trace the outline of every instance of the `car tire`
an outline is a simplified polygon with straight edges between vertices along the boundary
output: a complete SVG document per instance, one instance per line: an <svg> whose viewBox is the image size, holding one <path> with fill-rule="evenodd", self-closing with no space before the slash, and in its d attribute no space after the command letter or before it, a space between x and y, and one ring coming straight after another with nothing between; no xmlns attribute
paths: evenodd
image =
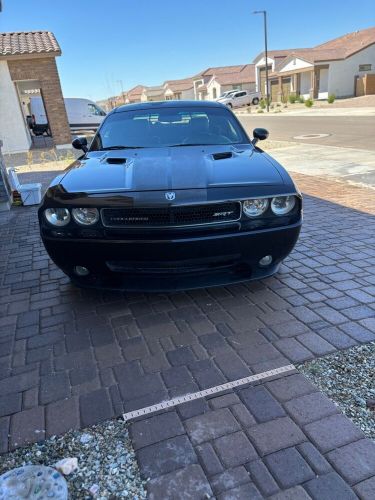
<svg viewBox="0 0 375 500"><path fill-rule="evenodd" d="M227 107L232 108L232 104L230 102L229 104L228 102Z"/></svg>
<svg viewBox="0 0 375 500"><path fill-rule="evenodd" d="M259 103L259 98L255 97L254 99L253 97L252 104L254 105L258 105Z"/></svg>

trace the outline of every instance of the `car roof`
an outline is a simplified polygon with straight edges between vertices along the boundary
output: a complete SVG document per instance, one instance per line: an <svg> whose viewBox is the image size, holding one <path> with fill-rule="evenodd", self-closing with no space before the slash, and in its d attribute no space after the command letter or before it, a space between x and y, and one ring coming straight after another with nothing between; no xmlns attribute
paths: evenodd
<svg viewBox="0 0 375 500"><path fill-rule="evenodd" d="M166 101L153 101L130 104L122 105L114 109L112 112L134 111L139 110L145 110L155 108L165 108L188 107L194 108L221 107L227 109L224 105L215 101L206 101L184 100L168 100Z"/></svg>

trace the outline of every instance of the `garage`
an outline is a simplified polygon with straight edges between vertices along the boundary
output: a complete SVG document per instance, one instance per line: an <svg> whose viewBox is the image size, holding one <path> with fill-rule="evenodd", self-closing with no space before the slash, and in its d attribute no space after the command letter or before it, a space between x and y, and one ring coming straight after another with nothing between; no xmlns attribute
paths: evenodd
<svg viewBox="0 0 375 500"><path fill-rule="evenodd" d="M53 33L45 31L23 32L0 33L0 107L2 111L2 119L0 123L0 136L3 142L3 152L10 153L25 152L35 145L35 136L29 129L30 112L30 96L41 96L48 120L48 127L52 140L52 146L65 147L70 144L71 136L66 113L56 61L56 57L61 55L61 50Z"/></svg>

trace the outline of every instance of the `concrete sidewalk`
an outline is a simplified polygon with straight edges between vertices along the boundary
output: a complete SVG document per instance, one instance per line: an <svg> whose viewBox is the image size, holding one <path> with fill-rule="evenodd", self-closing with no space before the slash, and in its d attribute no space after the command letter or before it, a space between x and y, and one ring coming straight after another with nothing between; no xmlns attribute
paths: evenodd
<svg viewBox="0 0 375 500"><path fill-rule="evenodd" d="M291 172L296 172L307 175L312 176L328 177L332 180L341 180L375 189L375 152L360 149L325 146L315 144L299 143L286 143L289 145L283 145L281 141L278 141L278 147L269 149L265 148L271 155Z"/></svg>
<svg viewBox="0 0 375 500"><path fill-rule="evenodd" d="M294 105L288 104L286 109L283 104L279 107L273 107L268 114L265 109L264 114L275 116L317 116L375 116L375 107L341 108L333 108L315 107L309 108L305 107L301 108L294 108ZM238 115L252 115L257 114L256 107L252 106L250 112L246 109L240 108L233 111Z"/></svg>

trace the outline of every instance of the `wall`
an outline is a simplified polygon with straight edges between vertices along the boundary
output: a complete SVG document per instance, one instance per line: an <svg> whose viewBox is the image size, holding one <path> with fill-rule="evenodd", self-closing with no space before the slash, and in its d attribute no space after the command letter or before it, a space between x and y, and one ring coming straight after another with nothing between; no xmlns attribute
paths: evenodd
<svg viewBox="0 0 375 500"><path fill-rule="evenodd" d="M298 58L294 58L286 64L283 68L279 70L280 73L290 71L292 71L305 68L313 67L313 65L303 60Z"/></svg>
<svg viewBox="0 0 375 500"><path fill-rule="evenodd" d="M300 93L304 98L308 98L310 97L311 79L311 72L302 72L300 75Z"/></svg>
<svg viewBox="0 0 375 500"><path fill-rule="evenodd" d="M333 61L329 63L330 65L328 83L328 93L337 95L335 97L349 97L354 95L355 75L362 75L366 72L359 72L359 64L372 64L372 71L366 73L375 73L375 44L374 44L348 58L348 59L340 61Z"/></svg>
<svg viewBox="0 0 375 500"><path fill-rule="evenodd" d="M24 120L15 86L11 78L7 62L5 61L0 61L0 108L1 112L0 127L0 138L3 142L3 152L8 153L23 152L29 150L31 144L31 140Z"/></svg>
<svg viewBox="0 0 375 500"><path fill-rule="evenodd" d="M320 71L320 76L318 94L318 99L327 99L328 97L328 87L329 69L324 69L326 68L318 70Z"/></svg>
<svg viewBox="0 0 375 500"><path fill-rule="evenodd" d="M15 59L7 61L11 77L13 81L33 80L39 80L50 128L55 145L70 145L71 141L71 136L67 117L57 68L55 58L53 57L47 57L43 58Z"/></svg>

